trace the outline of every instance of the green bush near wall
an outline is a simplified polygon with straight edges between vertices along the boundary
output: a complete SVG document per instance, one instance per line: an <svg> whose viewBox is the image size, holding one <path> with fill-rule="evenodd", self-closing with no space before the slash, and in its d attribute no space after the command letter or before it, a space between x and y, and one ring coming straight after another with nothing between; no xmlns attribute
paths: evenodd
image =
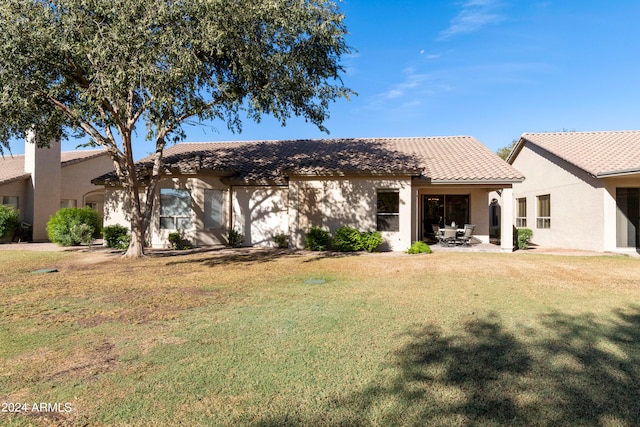
<svg viewBox="0 0 640 427"><path fill-rule="evenodd" d="M323 251L327 250L331 237L328 231L325 230L318 227L313 227L305 234L305 249L313 251Z"/></svg>
<svg viewBox="0 0 640 427"><path fill-rule="evenodd" d="M101 225L98 213L93 209L89 207L81 208L64 208L57 211L55 215L51 217L47 224L47 231L49 240L62 246L85 245L91 244L93 240L100 237L101 233Z"/></svg>
<svg viewBox="0 0 640 427"><path fill-rule="evenodd" d="M517 245L518 249L528 249L531 239L533 235L533 231L531 229L525 228L518 228L517 231Z"/></svg>
<svg viewBox="0 0 640 427"><path fill-rule="evenodd" d="M380 232L376 231L368 232L362 232L352 227L342 226L336 230L334 238L331 245L334 250L341 252L354 252L361 251L374 252L383 242L383 240Z"/></svg>
<svg viewBox="0 0 640 427"><path fill-rule="evenodd" d="M115 224L103 228L102 233L104 242L106 246L110 248L121 249L127 249L129 245L130 241L129 230L125 227L119 224Z"/></svg>
<svg viewBox="0 0 640 427"><path fill-rule="evenodd" d="M19 214L17 210L12 206L6 205L0 205L0 238L8 236L15 231L18 225L19 221Z"/></svg>

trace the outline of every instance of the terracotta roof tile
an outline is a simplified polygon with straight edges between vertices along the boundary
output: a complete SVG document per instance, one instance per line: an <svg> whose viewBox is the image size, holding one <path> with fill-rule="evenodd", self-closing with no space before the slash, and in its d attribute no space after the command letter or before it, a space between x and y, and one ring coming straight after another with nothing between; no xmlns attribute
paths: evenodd
<svg viewBox="0 0 640 427"><path fill-rule="evenodd" d="M24 155L10 155L5 154L4 156L0 156L0 184L8 183L12 181L29 177L29 173L25 173L24 166Z"/></svg>
<svg viewBox="0 0 640 427"><path fill-rule="evenodd" d="M30 174L25 172L25 158L24 154L14 155L7 154L0 157L0 184L6 183L16 180L28 178ZM105 154L106 154L106 150L76 150L74 151L69 151L61 152L61 165L62 167L82 161Z"/></svg>
<svg viewBox="0 0 640 427"><path fill-rule="evenodd" d="M567 132L545 133L523 133L520 143L536 145L574 165L582 169L595 177L628 173L633 172L640 172L640 131L605 131L601 132ZM517 156L516 149L509 160L512 161Z"/></svg>
<svg viewBox="0 0 640 427"><path fill-rule="evenodd" d="M474 138L467 136L447 137L293 140L277 141L180 143L165 150L164 164L167 171L194 172L198 170L233 171L235 180L246 182L266 181L285 184L287 175L296 174L324 175L339 174L401 174L417 176L436 182L517 182L523 179L522 175ZM149 157L138 162L141 167L148 166ZM105 177L99 178L96 182L111 181Z"/></svg>

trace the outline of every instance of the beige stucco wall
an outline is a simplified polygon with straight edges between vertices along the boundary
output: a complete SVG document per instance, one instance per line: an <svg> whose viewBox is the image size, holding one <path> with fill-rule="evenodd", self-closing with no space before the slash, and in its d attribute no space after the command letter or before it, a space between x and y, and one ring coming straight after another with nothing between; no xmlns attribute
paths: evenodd
<svg viewBox="0 0 640 427"><path fill-rule="evenodd" d="M513 185L514 205L519 198L527 197L527 227L533 230L532 243L546 247L569 248L599 251L609 250L605 244L605 223L609 234L613 225L613 237L615 242L615 219L611 224L611 201L609 196L605 197L606 192L602 181L595 178L578 168L537 148L525 145L514 161L513 166L527 177L523 183ZM550 194L551 212L551 227L547 229L537 228L537 196ZM518 210L514 209L513 216L517 215ZM610 206L605 210L606 205Z"/></svg>
<svg viewBox="0 0 640 427"><path fill-rule="evenodd" d="M239 187L232 187L233 211L233 229L244 234L244 244L252 246L265 246L272 247L276 245L272 237L277 234L288 234L288 197L289 191L288 187L268 186L261 186Z"/></svg>
<svg viewBox="0 0 640 427"><path fill-rule="evenodd" d="M25 216L27 200L27 189L29 181L27 178L18 180L3 184L0 185L0 197L5 196L18 197L18 203L19 217L21 221L26 221L26 216Z"/></svg>
<svg viewBox="0 0 640 427"><path fill-rule="evenodd" d="M91 180L98 176L111 172L114 168L113 163L106 153L97 157L66 165L61 169L61 183L60 200L76 200L76 207L83 207L87 201L86 197L89 193L93 194L95 200L96 190L101 189L90 182ZM100 212L102 206L98 206Z"/></svg>
<svg viewBox="0 0 640 427"><path fill-rule="evenodd" d="M381 232L384 242L382 250L402 251L410 248L412 235L411 179L407 177L377 179L354 177L325 177L321 179L310 177L296 177L289 180L289 226L294 246L300 248L304 247L304 236L310 226L319 226L327 230L332 234L341 226L348 226L356 228L362 231L376 231L377 190L398 190L400 199L399 214L400 225L398 232ZM314 189L316 197L318 213L311 219L305 216L304 195L309 193L309 189Z"/></svg>
<svg viewBox="0 0 640 427"><path fill-rule="evenodd" d="M217 177L195 176L179 176L160 180L159 188L183 188L189 190L192 198L192 229L186 231L184 236L197 246L213 245L226 242L226 235L229 225L245 235L245 245L264 246L274 246L273 235L279 233L289 233L292 247L304 248L304 235L310 225L319 225L333 233L342 225L355 227L362 231L374 231L376 227L376 197L378 189L399 190L400 202L400 230L396 232L382 232L385 243L383 249L402 251L410 247L412 235L411 181L409 177L385 179L347 178L292 178L288 187L268 186L226 186ZM204 192L206 188L224 189L224 206L223 213L225 228L220 230L203 230L203 210ZM118 188L106 188L104 225L120 224L129 227L122 190ZM159 201L155 199L153 220L148 235L148 245L158 248L168 247L168 234L173 230L161 230L159 226ZM300 212L300 192L307 189L316 189L318 194L319 224L312 223L317 219L305 218L304 209ZM228 217L232 208L233 218Z"/></svg>

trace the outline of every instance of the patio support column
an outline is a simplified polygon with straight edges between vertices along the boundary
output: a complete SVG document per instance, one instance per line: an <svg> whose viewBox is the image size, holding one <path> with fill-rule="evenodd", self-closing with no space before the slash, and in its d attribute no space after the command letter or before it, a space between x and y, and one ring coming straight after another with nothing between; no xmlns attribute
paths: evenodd
<svg viewBox="0 0 640 427"><path fill-rule="evenodd" d="M505 188L502 190L501 217L501 252L513 252L513 229L514 209L513 192L512 188Z"/></svg>

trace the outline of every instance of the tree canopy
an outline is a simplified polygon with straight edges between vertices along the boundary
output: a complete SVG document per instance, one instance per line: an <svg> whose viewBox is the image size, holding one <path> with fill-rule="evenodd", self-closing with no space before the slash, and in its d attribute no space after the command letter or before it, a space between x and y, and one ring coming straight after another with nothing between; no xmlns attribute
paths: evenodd
<svg viewBox="0 0 640 427"><path fill-rule="evenodd" d="M25 138L30 132L38 145L46 145L54 138L89 135L92 145L105 147L113 159L115 168L132 204L132 241L142 239L148 225L156 182L159 177L163 150L167 142L181 141L185 136L183 126L190 121L218 121L233 130L240 131L243 114L258 122L264 114L273 116L284 125L291 116L300 116L324 131L331 100L349 97L353 92L342 83L340 57L351 52L345 41L347 31L337 3L322 0L4 0L0 12L0 83L3 88L0 107L0 154L12 138ZM133 134L141 131L155 144L154 166L143 188L147 197L139 197L141 178L136 173L131 146Z"/></svg>

